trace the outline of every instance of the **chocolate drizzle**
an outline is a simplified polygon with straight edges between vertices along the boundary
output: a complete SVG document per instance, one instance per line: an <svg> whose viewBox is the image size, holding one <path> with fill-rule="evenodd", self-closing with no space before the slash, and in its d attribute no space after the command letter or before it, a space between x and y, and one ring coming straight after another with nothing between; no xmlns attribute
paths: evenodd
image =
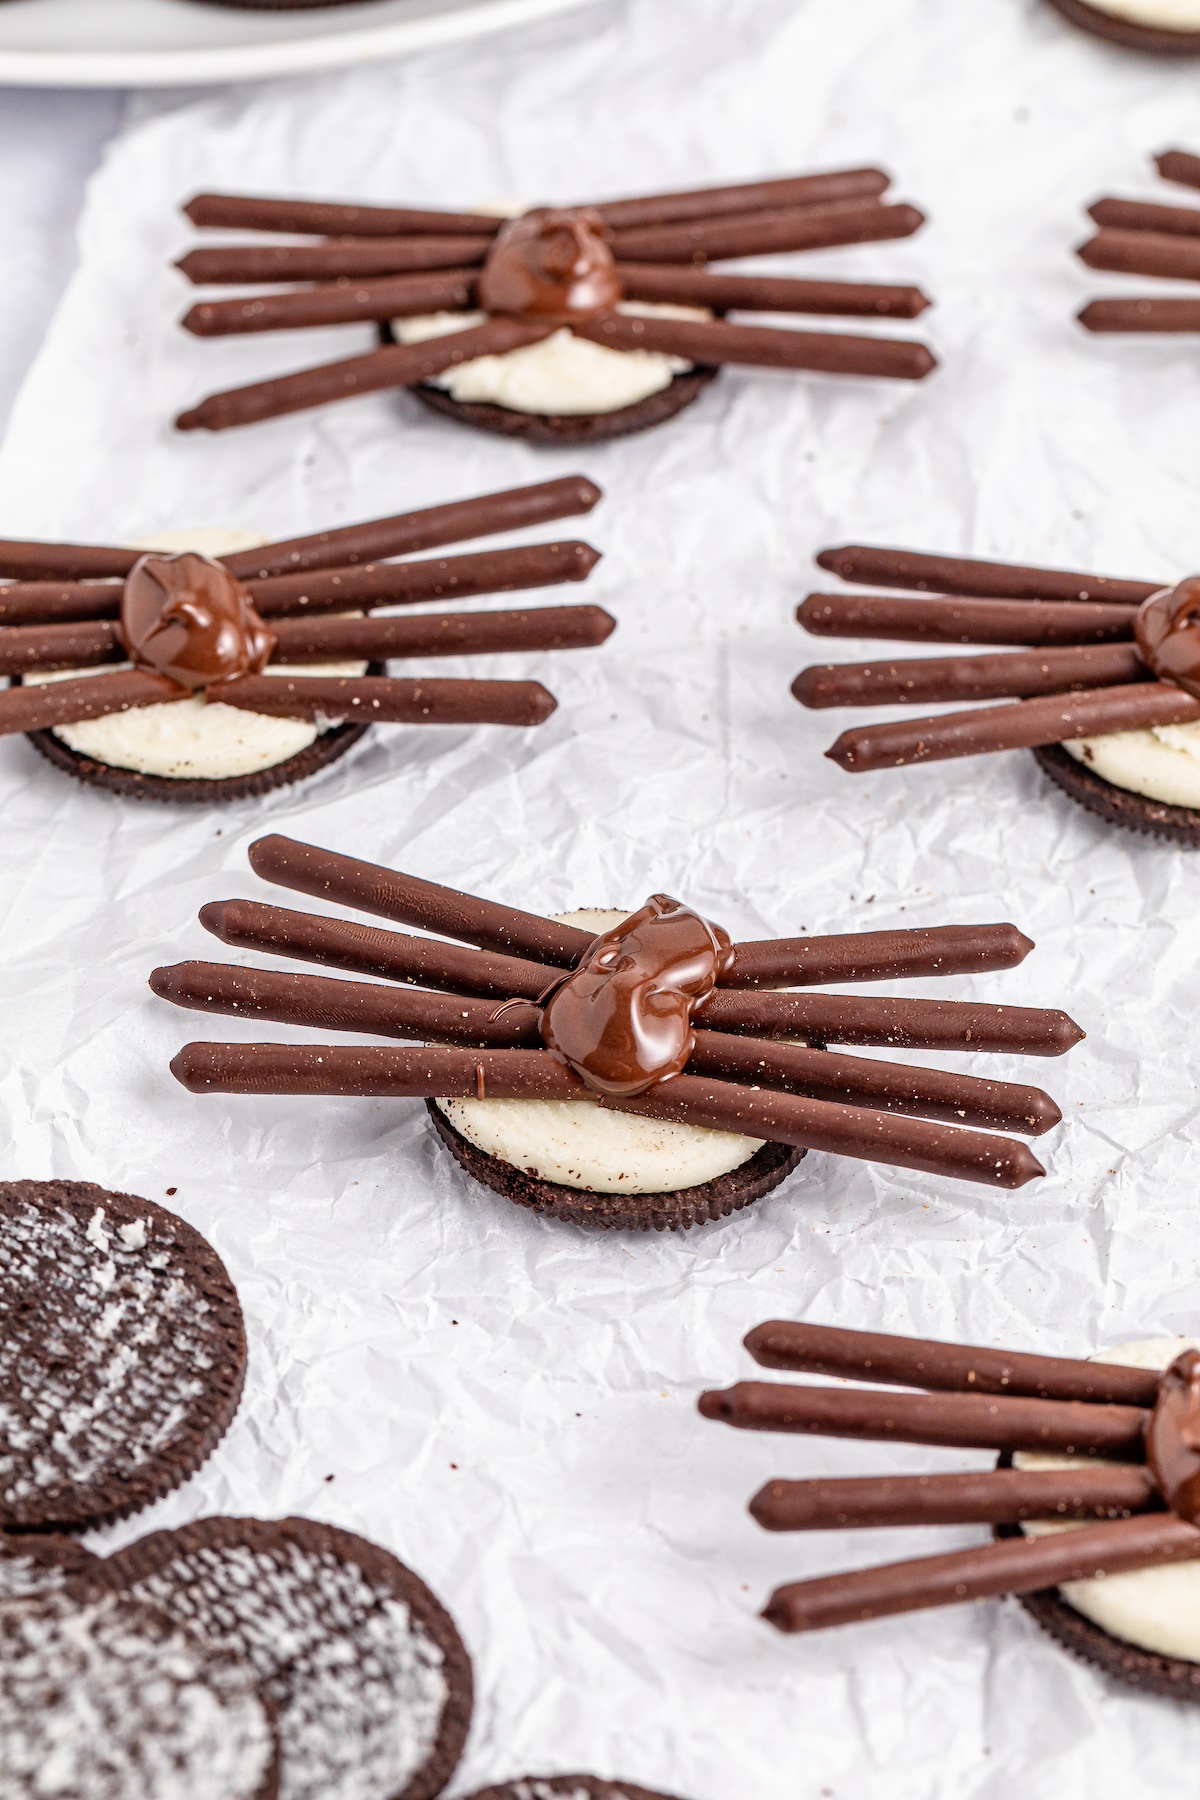
<svg viewBox="0 0 1200 1800"><path fill-rule="evenodd" d="M1144 600L1135 617L1133 627L1137 649L1142 659L1157 677L1200 698L1200 577L1191 577L1170 589L1165 589Z"/></svg>
<svg viewBox="0 0 1200 1800"><path fill-rule="evenodd" d="M1161 1376L1157 1401L1145 1434L1146 1461L1167 1504L1175 1514L1193 1524L1200 1524L1200 1351L1192 1349L1182 1353Z"/></svg>
<svg viewBox="0 0 1200 1800"><path fill-rule="evenodd" d="M563 324L599 316L613 310L622 297L622 286L609 242L610 234L599 213L587 207L534 209L504 225L488 253L477 283L478 302L486 312L513 315Z"/></svg>
<svg viewBox="0 0 1200 1800"><path fill-rule="evenodd" d="M276 640L255 611L246 588L221 564L195 553L142 555L125 580L121 604L120 635L135 667L159 673L190 692L263 671L272 656Z"/></svg>
<svg viewBox="0 0 1200 1800"><path fill-rule="evenodd" d="M682 1072L694 1049L693 1014L714 992L718 979L731 968L733 957L730 937L683 904L660 893L616 927L596 937L579 964L555 990L543 1008L540 1033L547 1048L577 1074L591 1090L608 1095L636 1095Z"/></svg>

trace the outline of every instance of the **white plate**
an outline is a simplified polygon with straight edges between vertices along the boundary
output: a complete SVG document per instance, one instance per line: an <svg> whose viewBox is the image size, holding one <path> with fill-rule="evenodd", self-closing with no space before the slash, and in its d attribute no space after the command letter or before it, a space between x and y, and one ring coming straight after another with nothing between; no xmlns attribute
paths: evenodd
<svg viewBox="0 0 1200 1800"><path fill-rule="evenodd" d="M197 0L2 0L0 7L0 84L56 87L144 87L190 85L299 73L348 65L457 41L567 11L589 0L379 0L286 13L243 11Z"/></svg>

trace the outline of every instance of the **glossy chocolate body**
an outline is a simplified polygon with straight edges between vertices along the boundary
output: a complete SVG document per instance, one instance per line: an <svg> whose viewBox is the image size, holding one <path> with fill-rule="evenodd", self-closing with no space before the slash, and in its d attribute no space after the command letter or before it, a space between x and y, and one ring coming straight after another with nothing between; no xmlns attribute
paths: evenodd
<svg viewBox="0 0 1200 1800"><path fill-rule="evenodd" d="M1135 640L1141 657L1160 680L1173 683L1200 698L1200 577L1192 577L1147 599L1140 607L1134 621Z"/></svg>
<svg viewBox="0 0 1200 1800"><path fill-rule="evenodd" d="M596 938L579 965L550 998L543 1011L541 1030L544 1044L596 1092L613 1095L637 1095L664 1078L680 1074L694 1049L693 1011L712 994L733 953L727 935L669 896L657 895L620 925Z"/></svg>
<svg viewBox="0 0 1200 1800"><path fill-rule="evenodd" d="M140 558L126 579L121 604L120 633L134 665L161 674L190 691L263 671L275 647L275 639L256 614L245 587L220 563L191 552L177 555L147 555Z"/></svg>
<svg viewBox="0 0 1200 1800"><path fill-rule="evenodd" d="M488 254L477 284L478 303L488 312L514 315L565 324L611 311L622 297L622 287L601 215L586 208L532 210L503 226Z"/></svg>
<svg viewBox="0 0 1200 1800"><path fill-rule="evenodd" d="M1162 1495L1173 1512L1193 1524L1200 1523L1200 1350L1185 1350L1161 1376L1158 1400L1146 1431L1146 1458Z"/></svg>

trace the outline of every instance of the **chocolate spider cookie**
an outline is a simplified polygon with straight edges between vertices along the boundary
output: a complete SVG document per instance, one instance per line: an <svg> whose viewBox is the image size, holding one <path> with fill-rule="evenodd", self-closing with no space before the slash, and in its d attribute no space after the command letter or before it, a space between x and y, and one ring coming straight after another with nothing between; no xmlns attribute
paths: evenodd
<svg viewBox="0 0 1200 1800"><path fill-rule="evenodd" d="M6 1322L0 1341L0 1407L6 1428L0 1443L0 1530L43 1530L90 1527L125 1516L167 1493L199 1468L228 1428L240 1399L246 1364L245 1334L237 1294L212 1246L185 1222L154 1203L75 1181L0 1183L0 1311Z"/></svg>
<svg viewBox="0 0 1200 1800"><path fill-rule="evenodd" d="M210 1518L180 1530L153 1533L110 1558L103 1566L104 1580L114 1588L160 1608L214 1643L248 1658L278 1712L282 1800L431 1800L445 1785L459 1759L470 1722L473 1690L470 1660L450 1616L420 1579L388 1552L351 1533L303 1519L263 1522L250 1519Z"/></svg>
<svg viewBox="0 0 1200 1800"><path fill-rule="evenodd" d="M155 1610L121 1595L50 1595L0 1607L0 1790L6 1796L53 1796L69 1800L272 1800L278 1792L276 1743L270 1708L248 1663L197 1638Z"/></svg>

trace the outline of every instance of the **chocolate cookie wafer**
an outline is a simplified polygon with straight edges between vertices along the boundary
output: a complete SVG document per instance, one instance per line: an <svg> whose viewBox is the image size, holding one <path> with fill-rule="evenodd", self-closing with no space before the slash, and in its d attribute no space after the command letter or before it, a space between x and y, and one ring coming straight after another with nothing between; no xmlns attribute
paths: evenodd
<svg viewBox="0 0 1200 1800"><path fill-rule="evenodd" d="M662 1192L638 1193L608 1192L572 1187L544 1179L480 1148L455 1129L435 1100L425 1102L435 1131L465 1172L510 1201L542 1215L572 1224L649 1231L678 1230L724 1218L750 1205L778 1186L798 1165L806 1151L783 1144L765 1143L747 1160L726 1173L693 1186Z"/></svg>
<svg viewBox="0 0 1200 1800"><path fill-rule="evenodd" d="M476 1791L467 1800L672 1800L671 1796L628 1782L615 1782L584 1774L570 1774L545 1777L525 1777Z"/></svg>
<svg viewBox="0 0 1200 1800"><path fill-rule="evenodd" d="M1200 29L1181 20L1178 10L1168 5L1156 8L1134 0L1123 5L1120 0L1106 6L1089 5L1088 0L1050 0L1050 4L1071 23L1093 35L1125 48L1156 55L1189 57L1200 54Z"/></svg>
<svg viewBox="0 0 1200 1800"><path fill-rule="evenodd" d="M0 1183L0 1389L6 1431L0 1442L0 1529L43 1530L94 1526L132 1513L176 1487L205 1461L234 1417L245 1377L246 1343L238 1297L220 1258L200 1235L177 1216L151 1202L75 1181Z"/></svg>
<svg viewBox="0 0 1200 1800"><path fill-rule="evenodd" d="M151 1607L115 1593L61 1593L0 1605L0 1792L9 1797L55 1796L59 1800L275 1800L278 1791L276 1742L270 1703L245 1659L207 1643Z"/></svg>
<svg viewBox="0 0 1200 1800"><path fill-rule="evenodd" d="M61 1590L68 1582L93 1570L100 1560L75 1539L57 1534L8 1534L0 1531L0 1602L27 1599L32 1596Z"/></svg>
<svg viewBox="0 0 1200 1800"><path fill-rule="evenodd" d="M470 1722L473 1688L470 1660L450 1616L420 1579L388 1552L350 1533L304 1519L264 1521L212 1517L180 1530L154 1533L121 1551L103 1565L104 1578L114 1589L155 1605L211 1641L250 1660L277 1710L281 1769L280 1800L433 1800L458 1762Z"/></svg>

